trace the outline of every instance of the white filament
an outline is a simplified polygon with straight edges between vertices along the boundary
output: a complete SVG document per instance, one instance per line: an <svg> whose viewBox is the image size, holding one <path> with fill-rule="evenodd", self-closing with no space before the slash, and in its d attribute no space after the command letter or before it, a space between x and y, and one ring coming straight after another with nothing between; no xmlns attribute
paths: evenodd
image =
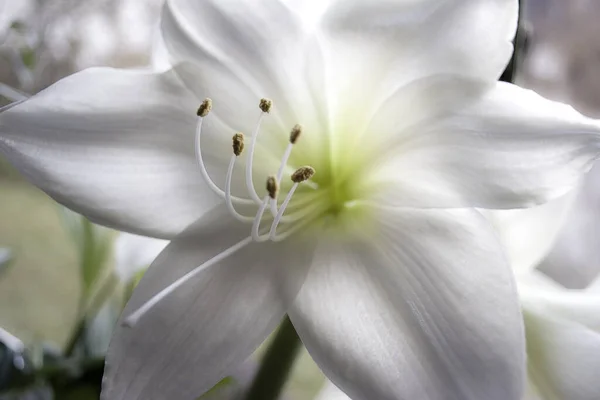
<svg viewBox="0 0 600 400"><path fill-rule="evenodd" d="M260 223L262 219L266 208L269 202L270 196L265 196L253 221L252 229L251 234L252 239L257 242L262 242L268 239L268 235L261 236L259 233Z"/></svg>
<svg viewBox="0 0 600 400"><path fill-rule="evenodd" d="M207 171L203 160L201 146L201 140L202 128L204 117L198 117L195 139L195 149L196 159L199 166L204 179L210 188L218 195L223 198L225 198L225 192L218 187L210 177ZM255 204L251 199L244 199L232 196L231 201L242 204Z"/></svg>
<svg viewBox="0 0 600 400"><path fill-rule="evenodd" d="M246 162L246 183L247 189L251 198L256 204L260 204L261 200L256 191L254 187L252 172L253 164L254 151L258 135L262 121L266 113L262 111L256 126L253 132Z"/></svg>
<svg viewBox="0 0 600 400"><path fill-rule="evenodd" d="M255 219L252 217L250 217L239 214L235 209L232 202L231 189L231 184L234 166L237 159L237 155L233 155L230 161L226 178L226 184L225 197L226 205L230 213L238 220L242 222L251 222Z"/></svg>
<svg viewBox="0 0 600 400"><path fill-rule="evenodd" d="M269 233L269 239L273 240L275 237L277 228L282 219L284 213L299 184L296 181L288 193L276 216L271 226Z"/></svg>
<svg viewBox="0 0 600 400"><path fill-rule="evenodd" d="M132 327L138 322L140 318L144 315L163 299L189 280L207 268L223 260L246 246L252 242L252 237L248 237L213 257L201 265L195 268L165 288L155 295L134 312L124 319L122 324L127 326Z"/></svg>

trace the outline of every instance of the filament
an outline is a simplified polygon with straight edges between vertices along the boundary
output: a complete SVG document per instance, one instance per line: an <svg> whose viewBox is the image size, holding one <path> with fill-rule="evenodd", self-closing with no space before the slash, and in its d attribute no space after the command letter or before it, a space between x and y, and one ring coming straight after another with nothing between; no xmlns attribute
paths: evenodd
<svg viewBox="0 0 600 400"><path fill-rule="evenodd" d="M288 205L297 188L299 184L297 181L292 187L288 193L274 220L272 223L269 233L269 239L274 240L277 228Z"/></svg>
<svg viewBox="0 0 600 400"><path fill-rule="evenodd" d="M248 237L218 254L186 274L165 288L155 295L134 312L124 319L125 320L121 323L126 326L133 327L145 314L166 297L182 285L207 268L223 260L246 246L252 242L252 237Z"/></svg>
<svg viewBox="0 0 600 400"><path fill-rule="evenodd" d="M202 128L204 117L198 117L195 139L195 149L196 159L199 166L204 179L210 188L218 195L223 198L226 198L225 192L218 187L210 177L204 163L202 155L201 144L201 140ZM231 196L231 201L242 204L255 204L251 199L245 199L233 196Z"/></svg>
<svg viewBox="0 0 600 400"><path fill-rule="evenodd" d="M252 172L253 164L254 151L257 139L261 124L266 112L262 112L260 116L256 126L252 134L251 144L249 148L246 163L246 183L247 189L251 198L256 204L260 204L261 200L256 191L254 187Z"/></svg>
<svg viewBox="0 0 600 400"><path fill-rule="evenodd" d="M238 220L242 222L251 222L255 219L252 217L250 217L239 214L235 209L232 202L231 189L231 184L234 166L237 159L237 155L233 154L230 161L226 178L226 186L225 197L226 205L230 213Z"/></svg>

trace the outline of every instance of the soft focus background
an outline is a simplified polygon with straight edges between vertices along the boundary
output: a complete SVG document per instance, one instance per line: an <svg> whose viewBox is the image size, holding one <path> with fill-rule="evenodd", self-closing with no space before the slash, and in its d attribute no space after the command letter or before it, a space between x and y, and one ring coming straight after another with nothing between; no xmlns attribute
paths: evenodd
<svg viewBox="0 0 600 400"><path fill-rule="evenodd" d="M53 398L62 399L97 399L98 378L101 373L101 356L110 335L110 327L136 280L137 272L161 247L161 243L150 243L93 226L86 221L65 211L40 191L29 185L0 158L0 340L9 345L0 352L0 399L50 399L46 381L37 377L24 379L26 386L34 385L38 389L20 397L2 393L3 385L19 376L14 370L40 369L52 376L62 377L51 384L62 391ZM0 107L44 89L64 76L91 66L111 66L125 68L150 68L156 60L153 53L162 0L0 0ZM547 97L568 102L587 115L600 118L600 0L525 0L524 25L528 34L527 51L517 67L517 83L534 89ZM596 249L600 236L600 226L596 219L600 210L600 166L596 166L586 179L579 201L586 205L573 212L554 249L541 268L548 274L571 288L583 288L591 279L594 265L600 262L600 252ZM296 368L284 398L301 400L313 398L324 379L305 353ZM251 359L234 377L222 383L223 387L241 385L249 380L256 367ZM559 277L557 265L576 265L577 273ZM87 388L74 387L73 380L86 382ZM71 358L88 363L83 366L69 363ZM27 348L26 359L20 359L22 344ZM225 398L222 391L216 390L212 398ZM59 372L44 370L49 364ZM52 364L52 357L56 357L60 362Z"/></svg>

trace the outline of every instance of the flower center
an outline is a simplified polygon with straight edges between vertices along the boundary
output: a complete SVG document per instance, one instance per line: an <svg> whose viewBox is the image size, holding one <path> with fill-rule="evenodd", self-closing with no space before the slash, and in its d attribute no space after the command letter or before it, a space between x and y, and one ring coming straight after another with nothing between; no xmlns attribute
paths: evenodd
<svg viewBox="0 0 600 400"><path fill-rule="evenodd" d="M132 326L144 315L167 296L203 270L212 266L254 242L281 241L301 230L306 230L310 227L334 226L343 231L348 228L341 222L356 221L345 214L357 215L361 208L353 206L359 198L359 189L356 163L349 162L336 166L329 157L306 157L315 163L311 166L292 168L288 165L295 145L301 138L303 130L302 126L297 124L290 131L289 140L275 174L266 177L266 195L261 198L256 191L253 178L254 154L263 119L271 112L272 102L266 99L261 99L259 107L261 112L247 146L243 133L235 133L232 138L232 152L223 188L213 181L205 166L202 153L202 126L212 107L212 101L206 98L197 111L198 117L195 140L195 149L197 162L204 179L213 192L223 199L232 217L249 225L249 236L205 262L159 292L138 309L123 320L123 325ZM245 170L245 187L248 197L237 197L232 194L232 177L240 156L246 151ZM294 171L287 178L285 175L287 170ZM344 157L353 158L351 152ZM253 215L247 214L250 208Z"/></svg>
<svg viewBox="0 0 600 400"><path fill-rule="evenodd" d="M251 238L258 243L267 240L280 241L299 230L319 221L324 222L339 221L344 213L348 211L348 207L358 196L352 172L341 170L333 171L331 160L326 157L309 159L318 163L320 171L313 180L316 171L313 166L305 166L294 169L288 165L296 144L302 137L303 127L297 123L290 131L288 143L282 156L276 174L266 177L267 194L262 199L257 193L254 183L254 156L263 119L270 113L273 103L267 99L261 99L259 106L261 112L254 128L247 147L244 134L238 132L233 135L232 142L233 153L230 160L223 189L210 178L203 161L201 147L203 119L208 116L213 102L207 98L198 109L198 119L195 144L197 161L204 178L215 193L223 198L231 215L239 221L251 224ZM242 198L232 195L232 177L240 156L245 151L247 152L245 164L245 187L248 197ZM254 206L253 216L239 212L237 207ZM289 177L284 175L286 170L294 171ZM260 228L263 222L267 223L268 228ZM288 194L279 196L281 191Z"/></svg>

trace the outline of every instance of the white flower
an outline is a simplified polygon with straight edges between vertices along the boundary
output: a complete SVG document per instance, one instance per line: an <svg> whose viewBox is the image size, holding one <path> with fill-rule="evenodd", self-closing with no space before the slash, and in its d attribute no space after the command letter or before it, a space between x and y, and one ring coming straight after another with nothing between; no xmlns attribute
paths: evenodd
<svg viewBox="0 0 600 400"><path fill-rule="evenodd" d="M541 203L567 192L598 155L600 125L563 105L508 84L495 83L510 56L517 17L517 0L351 0L328 1L318 13L291 0L221 1L169 0L163 12L162 33L175 69L161 74L93 68L63 80L29 100L0 114L0 150L25 176L62 203L105 225L172 241L151 266L133 295L109 350L103 395L105 399L136 399L193 398L208 389L254 351L287 312L309 352L329 378L355 399L500 400L520 399L524 386L525 364L523 324L511 271L486 220L471 208L517 208ZM238 158L232 154L232 134L246 132L245 149ZM293 186L288 176L302 166L305 179L315 169L312 179ZM200 101L212 97L213 112L194 115ZM290 146L288 136L296 124L303 124L302 137ZM255 108L263 96L274 100L272 110ZM263 185L270 175L269 192L282 194L274 206ZM241 151L239 135L234 146ZM231 188L232 202L225 201Z"/></svg>

